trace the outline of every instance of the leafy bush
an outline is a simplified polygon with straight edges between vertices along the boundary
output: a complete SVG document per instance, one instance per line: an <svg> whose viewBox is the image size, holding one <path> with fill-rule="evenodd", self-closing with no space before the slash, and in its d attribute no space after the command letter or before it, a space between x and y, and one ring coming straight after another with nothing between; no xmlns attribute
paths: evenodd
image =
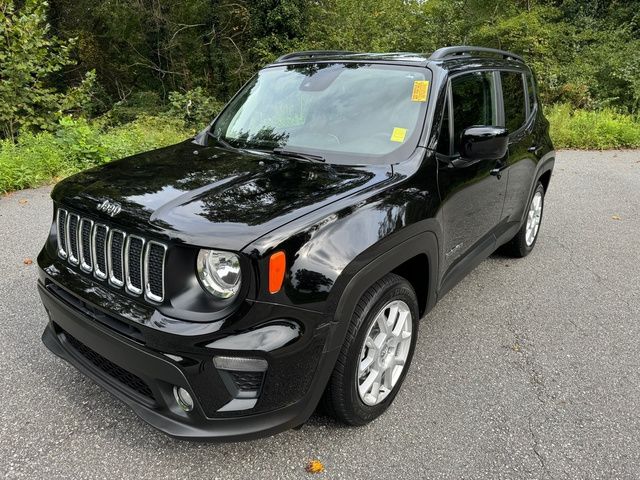
<svg viewBox="0 0 640 480"><path fill-rule="evenodd" d="M166 111L166 106L158 93L153 91L142 91L133 93L127 99L115 103L111 109L105 116L103 120L114 126L128 123L134 121L141 116L156 116Z"/></svg>
<svg viewBox="0 0 640 480"><path fill-rule="evenodd" d="M15 190L37 186L69 175L83 169L140 152L176 143L185 139L192 133L185 129L180 121L154 117L143 117L129 124L103 130L98 124L66 117L60 120L59 128L55 133L47 132L36 133L22 132L16 144L8 139L0 140L0 193Z"/></svg>
<svg viewBox="0 0 640 480"><path fill-rule="evenodd" d="M546 115L551 124L551 135L556 148L601 149L624 148L635 148L640 147L640 118L627 114L622 114L608 108L597 111L575 110L570 104L559 104L546 109Z"/></svg>
<svg viewBox="0 0 640 480"><path fill-rule="evenodd" d="M59 112L86 107L88 95L96 80L94 72L89 72L80 86L71 89L67 92L59 91L53 84L52 75L59 73L67 66L72 64L71 49L75 43L74 39L63 41L50 34L50 28L46 21L47 2L28 0L18 9L14 6L14 1L0 1L0 137L15 140L19 132L26 130L54 129Z"/></svg>
<svg viewBox="0 0 640 480"><path fill-rule="evenodd" d="M201 129L211 122L224 105L223 103L208 95L201 86L183 93L175 91L169 93L169 108L165 114L170 117L182 119L187 127Z"/></svg>

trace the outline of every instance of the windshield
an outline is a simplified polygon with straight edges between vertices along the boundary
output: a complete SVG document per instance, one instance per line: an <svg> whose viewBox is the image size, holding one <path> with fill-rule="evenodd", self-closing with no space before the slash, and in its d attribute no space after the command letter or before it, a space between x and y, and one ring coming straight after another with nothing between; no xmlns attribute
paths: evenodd
<svg viewBox="0 0 640 480"><path fill-rule="evenodd" d="M332 163L362 164L396 163L408 157L417 146L423 124L428 97L430 73L426 68L383 65L346 63L342 64L311 64L271 67L260 71L234 99L218 118L210 131L214 137L234 147L270 151L276 149L319 156Z"/></svg>

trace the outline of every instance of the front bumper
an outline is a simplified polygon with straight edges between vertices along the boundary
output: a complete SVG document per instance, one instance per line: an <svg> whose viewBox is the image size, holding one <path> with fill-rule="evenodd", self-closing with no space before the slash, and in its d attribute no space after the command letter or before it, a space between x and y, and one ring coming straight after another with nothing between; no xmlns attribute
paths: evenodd
<svg viewBox="0 0 640 480"><path fill-rule="evenodd" d="M86 314L57 295L41 279L38 283L39 292L50 319L42 338L46 346L55 354L64 359L133 409L140 418L161 431L174 437L226 441L244 440L271 435L304 423L314 410L321 396L334 364L337 351L324 352L325 329L319 328L305 344L304 351L295 352L296 363L288 356L268 356L269 368L265 377L261 397L266 396L272 400L265 405L261 398L255 408L245 412L221 412L220 408L230 401L229 393L210 359L215 352L204 358L200 352L189 352L192 348L180 348L180 338L176 334L171 351L159 351L116 331ZM179 408L173 395L174 386L185 388L193 395L195 407L188 413ZM300 395L278 396L282 391L297 391ZM302 379L299 367L301 363L305 371Z"/></svg>

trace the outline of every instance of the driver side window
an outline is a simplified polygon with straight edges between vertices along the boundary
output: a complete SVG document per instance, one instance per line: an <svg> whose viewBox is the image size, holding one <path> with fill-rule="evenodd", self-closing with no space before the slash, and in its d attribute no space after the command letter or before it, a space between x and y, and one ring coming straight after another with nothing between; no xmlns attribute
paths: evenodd
<svg viewBox="0 0 640 480"><path fill-rule="evenodd" d="M488 126L497 124L497 114L495 106L496 94L492 72L475 72L455 77L451 80L451 88L453 107L453 123L454 127L453 144L453 151L454 155L458 154L460 141L463 130L472 126Z"/></svg>

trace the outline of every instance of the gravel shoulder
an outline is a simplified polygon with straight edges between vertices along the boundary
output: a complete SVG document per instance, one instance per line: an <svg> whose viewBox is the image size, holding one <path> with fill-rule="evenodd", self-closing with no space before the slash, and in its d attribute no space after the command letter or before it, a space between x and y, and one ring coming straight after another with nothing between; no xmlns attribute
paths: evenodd
<svg viewBox="0 0 640 480"><path fill-rule="evenodd" d="M317 415L301 428L266 439L236 444L202 444L173 440L143 424L129 409L45 349L39 338L47 320L35 289L37 267L24 259L35 259L51 224L50 187L23 191L0 198L0 305L2 313L0 343L0 472L7 478L159 479L308 478L303 466L314 457L325 463L324 478L366 479L393 478L510 478L640 478L640 194L640 151L562 152L558 155L537 247L527 259L515 260L496 255L484 262L442 300L423 321L413 364L401 392L389 412L365 428L346 428Z"/></svg>

